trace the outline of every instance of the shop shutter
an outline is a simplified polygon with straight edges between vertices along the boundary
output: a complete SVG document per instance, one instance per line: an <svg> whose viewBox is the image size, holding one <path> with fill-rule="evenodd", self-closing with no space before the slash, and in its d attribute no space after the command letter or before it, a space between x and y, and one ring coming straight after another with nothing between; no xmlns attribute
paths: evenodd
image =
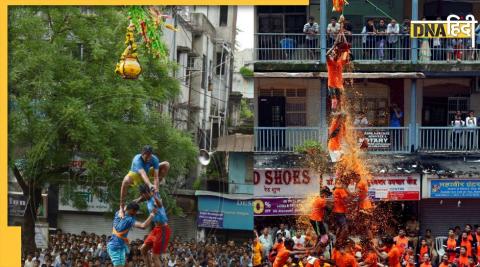
<svg viewBox="0 0 480 267"><path fill-rule="evenodd" d="M102 235L104 234L108 236L112 234L112 218L105 217L104 215L90 214L60 213L62 214L58 214L58 227L65 233L79 234L83 231L86 231L88 233L94 233L98 235ZM143 241L144 237L148 232L141 229L135 228L129 233L128 238L131 240L142 239Z"/></svg>
<svg viewBox="0 0 480 267"><path fill-rule="evenodd" d="M447 236L449 227L450 229L458 225L463 229L465 224L469 224L473 225L480 224L480 199L462 199L460 207L458 207L458 203L459 199L443 199L443 203L440 204L441 199L424 199L421 201L420 216L421 229L422 233L427 229L431 229L434 236Z"/></svg>
<svg viewBox="0 0 480 267"><path fill-rule="evenodd" d="M194 239L196 238L197 230L196 220L194 214L188 214L184 217L176 216L170 216L169 219L169 224L172 230L172 235L175 236L179 236L181 240L190 241L188 240Z"/></svg>

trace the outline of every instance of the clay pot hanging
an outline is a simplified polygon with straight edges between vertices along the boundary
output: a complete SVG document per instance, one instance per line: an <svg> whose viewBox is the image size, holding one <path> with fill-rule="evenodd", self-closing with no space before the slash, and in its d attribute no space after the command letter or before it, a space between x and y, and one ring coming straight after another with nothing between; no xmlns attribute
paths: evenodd
<svg viewBox="0 0 480 267"><path fill-rule="evenodd" d="M125 79L137 79L141 73L142 69L137 57L130 55L129 55L125 57L125 59L120 61L118 66L119 70L119 74Z"/></svg>

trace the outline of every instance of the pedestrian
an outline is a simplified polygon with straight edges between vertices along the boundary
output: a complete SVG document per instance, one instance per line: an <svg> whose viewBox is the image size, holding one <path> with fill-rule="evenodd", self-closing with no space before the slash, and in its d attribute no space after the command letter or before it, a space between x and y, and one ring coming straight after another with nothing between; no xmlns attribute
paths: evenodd
<svg viewBox="0 0 480 267"><path fill-rule="evenodd" d="M259 242L261 243L263 250L262 254L264 259L265 258L267 257L270 250L272 249L273 245L272 241L272 237L269 233L269 229L268 227L264 227L262 235L259 238Z"/></svg>

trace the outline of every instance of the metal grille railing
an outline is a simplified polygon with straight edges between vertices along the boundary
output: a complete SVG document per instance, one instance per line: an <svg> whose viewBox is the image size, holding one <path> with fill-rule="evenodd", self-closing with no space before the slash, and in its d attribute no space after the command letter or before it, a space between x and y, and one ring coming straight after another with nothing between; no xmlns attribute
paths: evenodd
<svg viewBox="0 0 480 267"><path fill-rule="evenodd" d="M417 139L418 151L423 152L480 152L480 127L418 127Z"/></svg>
<svg viewBox="0 0 480 267"><path fill-rule="evenodd" d="M324 34L310 36L300 33L257 33L255 36L255 59L261 61L316 60L320 60L320 38L326 38L327 50L332 45L334 40L331 36ZM346 36L347 40L351 43L351 51L355 61L360 61L365 60L372 61L381 61L385 60L410 62L412 58L411 38L406 34L352 34ZM415 40L418 44L417 52L418 56L417 59L419 63L446 63L450 61L475 62L480 62L480 49L471 47L471 40L467 38L463 39L419 39Z"/></svg>

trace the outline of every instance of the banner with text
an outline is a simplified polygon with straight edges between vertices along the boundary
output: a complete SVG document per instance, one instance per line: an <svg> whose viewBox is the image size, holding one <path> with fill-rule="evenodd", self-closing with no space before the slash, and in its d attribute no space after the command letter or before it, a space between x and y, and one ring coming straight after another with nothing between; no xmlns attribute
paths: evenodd
<svg viewBox="0 0 480 267"><path fill-rule="evenodd" d="M436 179L430 181L430 197L433 198L480 198L480 180L468 179L463 180L443 179Z"/></svg>
<svg viewBox="0 0 480 267"><path fill-rule="evenodd" d="M59 211L74 211L97 212L107 212L111 210L108 202L106 198L108 195L107 191L107 187L102 186L98 188L102 191L101 197L93 193L92 189L87 187L78 187L72 192L77 196L70 196L69 198L65 198L66 194L63 187L60 188L60 195L61 199L59 202ZM76 207L71 199L74 197L80 197L84 199L87 205L86 209L80 209Z"/></svg>
<svg viewBox="0 0 480 267"><path fill-rule="evenodd" d="M254 216L281 216L294 215L298 215L302 214L302 205L303 199L293 198L262 198L254 200L253 204L254 212Z"/></svg>
<svg viewBox="0 0 480 267"><path fill-rule="evenodd" d="M319 184L320 180L318 175L307 169L256 169L254 172L254 197L303 197L314 194L318 194L319 190Z"/></svg>
<svg viewBox="0 0 480 267"><path fill-rule="evenodd" d="M363 139L367 139L368 146L368 150L376 151L383 150L389 150L391 145L390 131L386 130L358 130L364 135L360 135L358 139L358 143L361 144L365 140Z"/></svg>
<svg viewBox="0 0 480 267"><path fill-rule="evenodd" d="M201 227L213 228L222 229L223 227L224 214L221 212L208 212L200 211L198 215L198 226Z"/></svg>
<svg viewBox="0 0 480 267"><path fill-rule="evenodd" d="M384 175L375 175L369 182L369 195L373 200L394 201L394 200L401 201L420 200L420 174L414 174L407 175L403 174L386 174ZM332 189L334 188L335 180L334 175L327 175L323 180L323 184ZM355 191L355 184L348 186L351 191Z"/></svg>

